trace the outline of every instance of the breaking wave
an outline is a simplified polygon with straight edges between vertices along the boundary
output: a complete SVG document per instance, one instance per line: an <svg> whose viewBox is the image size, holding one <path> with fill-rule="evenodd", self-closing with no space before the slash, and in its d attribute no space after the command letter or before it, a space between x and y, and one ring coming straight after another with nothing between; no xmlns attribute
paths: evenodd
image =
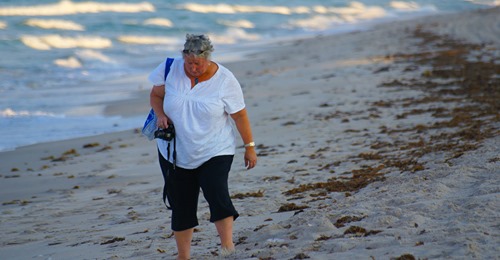
<svg viewBox="0 0 500 260"><path fill-rule="evenodd" d="M358 2L352 2L348 7L322 7L318 6L314 8L314 12L318 15L313 15L312 17L304 19L297 19L289 22L289 26L317 30L323 30L329 28L335 24L339 24L354 23L365 20L370 20L380 18L387 16L387 11L383 8L375 6L367 6Z"/></svg>
<svg viewBox="0 0 500 260"><path fill-rule="evenodd" d="M55 64L60 67L71 68L78 68L82 67L82 63L75 57L70 57L66 59L58 59L54 60L54 64Z"/></svg>
<svg viewBox="0 0 500 260"><path fill-rule="evenodd" d="M82 48L99 49L108 48L112 46L112 41L106 38L94 36L86 36L66 37L58 35L54 35L36 36L25 35L20 37L23 44L34 49L41 50L49 50L53 48L59 49L76 48Z"/></svg>
<svg viewBox="0 0 500 260"><path fill-rule="evenodd" d="M56 16L77 14L86 13L93 13L110 12L125 13L154 12L155 8L151 3L145 2L131 4L133 3L103 3L87 1L89 2L79 2L75 3L69 0L63 0L55 4L51 4L32 6L18 7L6 7L0 8L0 16Z"/></svg>
<svg viewBox="0 0 500 260"><path fill-rule="evenodd" d="M10 108L7 108L3 110L0 110L0 116L3 117L27 117L34 116L41 117L39 116L52 117L63 117L63 116L52 113L41 111L36 111L32 112L24 110L18 111L16 111Z"/></svg>
<svg viewBox="0 0 500 260"><path fill-rule="evenodd" d="M150 18L152 19L148 19L143 22L144 25L152 25L164 27L173 27L173 23L169 19L161 18Z"/></svg>
<svg viewBox="0 0 500 260"><path fill-rule="evenodd" d="M311 8L302 6L297 7L275 6L258 6L238 5L222 4L208 5L192 3L185 4L179 5L178 6L179 9L184 9L192 12L203 13L219 13L224 14L247 13L267 13L287 15L294 14L309 13Z"/></svg>
<svg viewBox="0 0 500 260"><path fill-rule="evenodd" d="M114 63L114 61L112 59L100 52L95 50L86 49L84 50L80 50L76 51L76 54L80 59L85 60L95 60L106 63Z"/></svg>
<svg viewBox="0 0 500 260"><path fill-rule="evenodd" d="M53 29L68 30L83 31L85 30L84 26L81 25L71 21L54 19L45 20L43 19L36 19L32 18L34 19L29 19L25 21L25 24L29 26L42 28L43 29Z"/></svg>
<svg viewBox="0 0 500 260"><path fill-rule="evenodd" d="M151 45L158 44L178 44L179 40L178 38L168 37L146 36L129 35L125 36L120 36L118 37L118 41L123 42L121 43L132 44Z"/></svg>
<svg viewBox="0 0 500 260"><path fill-rule="evenodd" d="M209 34L210 38L214 43L219 44L233 44L242 41L256 41L261 39L261 36L257 34L252 34L248 33L244 30L239 28L229 28L222 34Z"/></svg>
<svg viewBox="0 0 500 260"><path fill-rule="evenodd" d="M235 21L225 20L217 20L217 24L218 23L225 26L230 27L244 28L247 29L255 28L255 24L247 20L239 20Z"/></svg>

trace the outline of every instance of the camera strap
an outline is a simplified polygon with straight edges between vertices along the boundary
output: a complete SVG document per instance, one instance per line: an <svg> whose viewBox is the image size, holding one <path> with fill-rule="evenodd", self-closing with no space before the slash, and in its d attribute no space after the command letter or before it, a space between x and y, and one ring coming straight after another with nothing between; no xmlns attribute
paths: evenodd
<svg viewBox="0 0 500 260"><path fill-rule="evenodd" d="M164 77L165 84L164 85L166 89L166 79L169 73L170 69L171 66L174 60L173 58L167 58L165 62L165 66ZM173 143L173 167L175 171L176 163L176 139L174 134ZM167 151L168 160L170 157L170 143L172 142L168 142Z"/></svg>
<svg viewBox="0 0 500 260"><path fill-rule="evenodd" d="M173 151L172 155L173 161L173 168L175 171L176 163L176 138L174 134L173 141ZM167 155L169 159L170 157L170 147L171 141L169 141L167 147Z"/></svg>
<svg viewBox="0 0 500 260"><path fill-rule="evenodd" d="M175 171L176 163L176 138L174 135L173 141L174 145L173 143L174 146L173 153L173 167Z"/></svg>

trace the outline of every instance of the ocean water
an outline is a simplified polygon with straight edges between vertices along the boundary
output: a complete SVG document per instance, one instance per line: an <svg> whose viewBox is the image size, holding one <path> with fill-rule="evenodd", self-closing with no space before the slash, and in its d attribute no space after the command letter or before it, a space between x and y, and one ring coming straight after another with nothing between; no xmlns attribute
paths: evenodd
<svg viewBox="0 0 500 260"><path fill-rule="evenodd" d="M310 0L306 1L290 0L219 1L207 0L180 1L148 0L84 0L1 0L0 5L0 91L0 151L11 150L17 147L37 143L79 137L141 127L144 117L121 118L117 117L105 117L97 104L128 98L136 90L137 86L104 87L100 82L149 72L166 56L177 56L182 47L186 33L209 33L216 49L214 55L219 60L229 59L229 54L241 52L241 46L257 44L272 40L322 33L331 34L367 28L373 24L425 15L464 11L500 5L500 0L425 0L403 1L375 0Z"/></svg>

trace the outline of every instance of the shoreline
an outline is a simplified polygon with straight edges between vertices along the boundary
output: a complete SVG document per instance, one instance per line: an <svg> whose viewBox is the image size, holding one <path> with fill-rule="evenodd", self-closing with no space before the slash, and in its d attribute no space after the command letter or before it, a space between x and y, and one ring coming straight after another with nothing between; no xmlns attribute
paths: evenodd
<svg viewBox="0 0 500 260"><path fill-rule="evenodd" d="M143 117L149 109L149 104L147 104L147 97L150 87L147 81L147 73L144 74L134 74L127 77L114 80L108 80L101 82L95 82L93 87L104 88L109 88L113 91L120 91L120 86L126 85L127 92L130 96L107 102L90 103L80 107L76 107L67 111L67 115L73 116L94 114L97 111L102 111L94 115L98 117L103 116L111 120L112 117L119 117L129 120L137 116L139 128ZM325 32L314 34L303 34L289 37L274 39L269 39L264 42L248 43L248 45L238 46L230 46L231 51L223 50L218 58L220 63L226 65L231 69L231 64L235 64L252 59L257 59L266 53L271 53L277 51L281 48L294 44L301 41L307 41L319 37L329 38L346 34L358 33L373 30L381 26L390 26L393 24L410 24L414 21L426 19L431 20L439 20L442 15L456 18L460 16L460 13L451 12L453 13L429 14L420 14L411 18L395 21L390 19L373 23L369 25L356 25L356 29L350 29L346 32L338 31ZM478 25L475 31L478 35L477 40L481 42L487 41L495 35L484 33ZM19 147L33 145L28 143L13 147L9 146L0 152L11 151ZM475 12L487 11L494 8L483 7ZM447 30L447 25L440 24L442 30ZM467 22L457 19L457 21L467 26ZM99 126L99 132L106 133L101 126ZM87 131L88 136L94 136L99 134L94 134ZM51 142L51 140L44 140L40 143ZM118 131L122 131L126 128L120 127ZM469 33L473 28L469 28L466 32ZM487 24L481 24L486 27L491 26ZM71 139L71 136L63 139L64 140ZM114 125L121 125L117 121ZM125 125L131 125L128 121ZM83 136L75 136L78 138ZM459 34L459 31L454 33Z"/></svg>
<svg viewBox="0 0 500 260"><path fill-rule="evenodd" d="M494 231L497 225L499 174L500 116L495 101L499 94L497 76L498 42L485 44L485 40L500 34L494 26L487 27L500 13L498 8L375 26L372 30L337 35L319 36L280 43L271 51L252 54L247 60L225 64L242 83L260 160L257 168L247 172L243 167L242 150L238 149L230 176L230 191L241 217L235 223L234 237L238 254L234 259L326 259L377 258L495 258L499 240ZM84 254L89 259L175 258L175 242L171 236L169 212L162 207L160 174L155 147L135 129L115 133L28 146L0 153L1 227L7 235L0 240L0 257L78 258ZM215 229L208 221L209 212L205 201L200 199L199 220L192 249L193 258L209 259L216 256L218 248ZM120 101L109 106L108 113L145 114L143 92L133 101Z"/></svg>

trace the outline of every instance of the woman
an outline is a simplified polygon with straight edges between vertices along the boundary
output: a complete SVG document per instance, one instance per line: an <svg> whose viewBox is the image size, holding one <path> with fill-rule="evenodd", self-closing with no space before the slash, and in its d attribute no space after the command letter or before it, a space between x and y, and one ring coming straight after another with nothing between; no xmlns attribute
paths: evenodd
<svg viewBox="0 0 500 260"><path fill-rule="evenodd" d="M228 189L228 176L235 151L236 141L229 117L233 119L244 144L245 152L244 159L247 170L255 167L257 160L251 129L240 84L231 72L221 65L210 60L213 47L208 37L204 35L195 35L187 34L181 58L175 58L171 66L165 81L165 62L162 62L147 78L154 84L150 96L150 103L157 117L158 128L166 129L172 123L175 127L175 140L169 141L157 139L160 165L166 182L167 199L172 209L172 226L178 250L178 259L189 259L191 243L194 227L198 225L197 215L198 195L201 188L210 208L210 221L214 223L221 240L221 254L229 254L235 250L232 236L233 222L239 215L232 204ZM175 141L176 158L167 144Z"/></svg>

